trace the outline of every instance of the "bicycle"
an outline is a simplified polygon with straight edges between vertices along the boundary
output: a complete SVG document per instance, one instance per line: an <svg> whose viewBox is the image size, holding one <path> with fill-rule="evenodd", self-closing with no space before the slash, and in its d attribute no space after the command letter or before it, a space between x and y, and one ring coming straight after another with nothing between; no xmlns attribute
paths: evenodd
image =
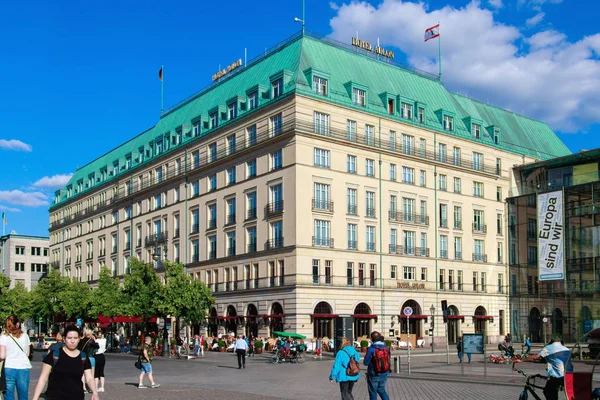
<svg viewBox="0 0 600 400"><path fill-rule="evenodd" d="M275 364L287 361L301 363L305 363L306 359L302 350L290 350L285 358L278 347L275 353L270 357L269 362Z"/></svg>
<svg viewBox="0 0 600 400"><path fill-rule="evenodd" d="M535 389L544 389L545 383L548 379L548 377L544 375L538 374L533 375L529 375L525 372L515 367L515 362L512 365L512 370L524 376L526 379L523 390L519 396L519 400L528 400L530 394L537 400L542 400L546 398L539 397L535 391ZM542 379L544 382L544 386L540 386L536 384L536 379ZM564 391L564 386L560 386L558 391Z"/></svg>

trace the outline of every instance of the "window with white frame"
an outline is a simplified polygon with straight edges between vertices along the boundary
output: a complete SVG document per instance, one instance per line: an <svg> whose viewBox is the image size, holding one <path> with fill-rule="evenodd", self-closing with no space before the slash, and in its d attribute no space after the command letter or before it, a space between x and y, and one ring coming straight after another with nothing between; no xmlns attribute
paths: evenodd
<svg viewBox="0 0 600 400"><path fill-rule="evenodd" d="M419 155L422 159L423 158L426 156L426 139L421 138L420 140Z"/></svg>
<svg viewBox="0 0 600 400"><path fill-rule="evenodd" d="M213 129L218 127L218 114L219 113L215 112L209 115L210 122L210 128Z"/></svg>
<svg viewBox="0 0 600 400"><path fill-rule="evenodd" d="M472 136L478 139L480 138L480 134L481 126L477 124L472 123L471 126Z"/></svg>
<svg viewBox="0 0 600 400"><path fill-rule="evenodd" d="M227 154L230 155L235 153L236 151L236 138L235 134L231 134L233 135L229 135L226 140L227 144Z"/></svg>
<svg viewBox="0 0 600 400"><path fill-rule="evenodd" d="M357 190L352 188L348 188L347 191L347 203L348 209L347 213L350 215L357 215Z"/></svg>
<svg viewBox="0 0 600 400"><path fill-rule="evenodd" d="M355 224L348 224L347 227L347 238L348 242L347 247L350 250L356 250L357 248L357 225Z"/></svg>
<svg viewBox="0 0 600 400"><path fill-rule="evenodd" d="M406 266L404 266L403 269L403 279L406 280L415 280L416 276L416 267Z"/></svg>
<svg viewBox="0 0 600 400"><path fill-rule="evenodd" d="M357 172L356 167L357 161L357 157L353 155L347 155L347 172L349 173L356 174Z"/></svg>
<svg viewBox="0 0 600 400"><path fill-rule="evenodd" d="M438 161L442 162L446 162L447 154L447 148L446 144L440 143L438 145Z"/></svg>
<svg viewBox="0 0 600 400"><path fill-rule="evenodd" d="M442 191L447 191L447 176L444 174L440 174L439 177L439 189Z"/></svg>
<svg viewBox="0 0 600 400"><path fill-rule="evenodd" d="M444 130L452 131L453 129L453 117L448 115L444 115L443 118L443 126Z"/></svg>
<svg viewBox="0 0 600 400"><path fill-rule="evenodd" d="M421 278L420 276L421 281L427 281L427 268L425 267L421 267Z"/></svg>
<svg viewBox="0 0 600 400"><path fill-rule="evenodd" d="M473 153L473 169L476 170L481 171L483 170L484 160L483 155L482 153L474 152Z"/></svg>
<svg viewBox="0 0 600 400"><path fill-rule="evenodd" d="M473 196L482 198L484 194L483 189L483 183L479 182L473 182Z"/></svg>
<svg viewBox="0 0 600 400"><path fill-rule="evenodd" d="M461 164L461 149L458 147L454 147L453 150L453 164L456 166L460 166Z"/></svg>
<svg viewBox="0 0 600 400"><path fill-rule="evenodd" d="M390 180L392 181L396 181L396 164L390 164Z"/></svg>
<svg viewBox="0 0 600 400"><path fill-rule="evenodd" d="M314 209L327 210L330 208L330 185L321 183L314 183Z"/></svg>
<svg viewBox="0 0 600 400"><path fill-rule="evenodd" d="M402 135L402 153L412 155L410 154L414 154L415 148L414 150L415 144L415 140L414 136L403 134Z"/></svg>
<svg viewBox="0 0 600 400"><path fill-rule="evenodd" d="M276 80L271 83L272 89L272 98L274 99L279 97L282 95L283 85L283 81L281 78Z"/></svg>
<svg viewBox="0 0 600 400"><path fill-rule="evenodd" d="M231 120L236 118L237 116L237 102L236 104L235 102L228 105L228 119Z"/></svg>
<svg viewBox="0 0 600 400"><path fill-rule="evenodd" d="M397 265L391 265L390 278L393 279L397 279Z"/></svg>
<svg viewBox="0 0 600 400"><path fill-rule="evenodd" d="M424 108L420 107L418 109L418 119L419 123L424 123L424 115L425 111Z"/></svg>
<svg viewBox="0 0 600 400"><path fill-rule="evenodd" d="M374 146L375 144L375 136L374 131L375 133L375 127L371 125L365 125L365 136L366 144L370 146Z"/></svg>
<svg viewBox="0 0 600 400"><path fill-rule="evenodd" d="M270 123L270 136L273 137L280 135L282 132L282 115L281 113L270 117L269 121Z"/></svg>
<svg viewBox="0 0 600 400"><path fill-rule="evenodd" d="M389 145L390 151L396 151L396 132L394 131L390 131L389 136Z"/></svg>
<svg viewBox="0 0 600 400"><path fill-rule="evenodd" d="M420 170L420 185L421 187L425 187L426 185L426 171L424 170Z"/></svg>
<svg viewBox="0 0 600 400"><path fill-rule="evenodd" d="M357 88L353 88L353 103L357 105L362 106L364 107L366 103L366 92L363 90Z"/></svg>
<svg viewBox="0 0 600 400"><path fill-rule="evenodd" d="M316 166L322 168L329 168L330 166L330 152L331 151L322 149L316 148L314 150L314 166Z"/></svg>
<svg viewBox="0 0 600 400"><path fill-rule="evenodd" d="M314 220L314 245L317 246L330 247L330 221L322 220Z"/></svg>
<svg viewBox="0 0 600 400"><path fill-rule="evenodd" d="M328 90L328 81L325 79L317 76L313 76L313 89L314 93L319 94L317 95L327 96Z"/></svg>
<svg viewBox="0 0 600 400"><path fill-rule="evenodd" d="M314 115L314 127L315 133L328 136L329 134L329 116L330 115L319 112L315 112Z"/></svg>
<svg viewBox="0 0 600 400"><path fill-rule="evenodd" d="M460 194L461 192L461 178L457 177L454 177L454 193Z"/></svg>
<svg viewBox="0 0 600 400"><path fill-rule="evenodd" d="M248 94L248 109L250 110L255 109L258 105L258 92L256 91L251 92L253 93Z"/></svg>
<svg viewBox="0 0 600 400"><path fill-rule="evenodd" d="M365 172L366 176L373 177L375 176L375 169L374 164L375 166L375 161L371 159L366 159L366 168Z"/></svg>
<svg viewBox="0 0 600 400"><path fill-rule="evenodd" d="M357 138L357 125L356 121L348 120L347 121L347 140L352 142L356 142Z"/></svg>
<svg viewBox="0 0 600 400"><path fill-rule="evenodd" d="M227 170L227 184L230 185L235 184L236 182L236 167L234 166Z"/></svg>
<svg viewBox="0 0 600 400"><path fill-rule="evenodd" d="M256 144L257 142L257 135L256 124L249 126L246 130L246 136L247 146L252 146Z"/></svg>
<svg viewBox="0 0 600 400"><path fill-rule="evenodd" d="M279 150L272 153L271 154L271 170L274 170L282 168L282 150Z"/></svg>
<svg viewBox="0 0 600 400"><path fill-rule="evenodd" d="M412 120L413 106L410 104L405 102L401 102L402 116L402 118Z"/></svg>
<svg viewBox="0 0 600 400"><path fill-rule="evenodd" d="M408 184L414 184L414 168L406 167L402 167L402 182Z"/></svg>

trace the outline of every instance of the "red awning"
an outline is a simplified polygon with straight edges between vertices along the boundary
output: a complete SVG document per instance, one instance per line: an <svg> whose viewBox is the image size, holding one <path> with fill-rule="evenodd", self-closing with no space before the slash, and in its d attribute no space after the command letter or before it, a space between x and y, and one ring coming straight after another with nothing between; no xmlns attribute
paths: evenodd
<svg viewBox="0 0 600 400"><path fill-rule="evenodd" d="M240 317L236 316L218 316L217 319L222 320L234 320Z"/></svg>
<svg viewBox="0 0 600 400"><path fill-rule="evenodd" d="M481 315L475 315L474 314L473 319L486 320L494 321L493 320L493 316Z"/></svg>
<svg viewBox="0 0 600 400"><path fill-rule="evenodd" d="M275 319L279 319L283 317L285 315L283 314L277 314L275 315L263 315L263 317L261 318L268 319L268 318Z"/></svg>
<svg viewBox="0 0 600 400"><path fill-rule="evenodd" d="M112 318L112 322L115 323L142 323L144 318L136 316L134 317L124 316L118 316ZM147 322L152 323L156 322L157 321L157 317L152 317L147 320Z"/></svg>
<svg viewBox="0 0 600 400"><path fill-rule="evenodd" d="M101 329L109 327L112 324L108 323L102 323L99 325L99 329L100 327Z"/></svg>
<svg viewBox="0 0 600 400"><path fill-rule="evenodd" d="M243 318L248 319L254 319L261 318L257 315L246 315L248 316L244 316Z"/></svg>
<svg viewBox="0 0 600 400"><path fill-rule="evenodd" d="M376 319L378 318L377 315L371 314L353 314L352 317L356 319Z"/></svg>
<svg viewBox="0 0 600 400"><path fill-rule="evenodd" d="M464 318L465 318L464 316L454 315L448 315L448 319L451 320L460 320L464 322Z"/></svg>
<svg viewBox="0 0 600 400"><path fill-rule="evenodd" d="M106 316L100 315L99 315L97 319L99 323L106 324L104 323L109 323L110 325L111 319L111 318Z"/></svg>
<svg viewBox="0 0 600 400"><path fill-rule="evenodd" d="M311 317L315 319L331 319L339 317L339 315L337 314L311 314Z"/></svg>
<svg viewBox="0 0 600 400"><path fill-rule="evenodd" d="M428 318L428 316L426 315L412 315L411 314L410 319L423 319L427 320ZM407 316L402 314L402 315L399 316L401 320L402 319L407 319Z"/></svg>

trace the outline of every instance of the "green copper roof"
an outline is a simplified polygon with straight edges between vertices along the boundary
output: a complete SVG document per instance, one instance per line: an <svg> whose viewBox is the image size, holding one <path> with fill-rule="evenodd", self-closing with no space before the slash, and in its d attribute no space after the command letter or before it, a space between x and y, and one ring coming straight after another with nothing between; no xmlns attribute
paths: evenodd
<svg viewBox="0 0 600 400"><path fill-rule="evenodd" d="M482 142L515 153L531 156L542 160L570 154L568 149L546 124L449 92L437 79L389 64L358 52L327 39L319 39L306 35L297 34L214 84L183 101L164 113L156 125L86 165L77 170L65 188L56 192L58 200L50 209L67 200L67 188L72 185L74 197L78 196L77 183L84 180L84 191L92 189L85 185L91 175L95 176L93 186L115 179L117 175L127 174L149 160L146 156L141 164L137 162L138 149L148 149L150 144L163 137L169 138L181 129L183 141L177 145L165 145L162 155L196 139L189 134L193 122L200 120L203 124L199 137L212 133L208 126L209 111L224 112L229 101L234 100L244 102L250 89L258 87L260 92L259 109L278 99L270 99L271 80L283 76L283 94L294 92L345 106L359 109L388 118L386 98L414 102L425 109L425 123L407 122L430 129ZM311 71L327 75L329 90L328 97L319 96L312 92L308 77ZM353 105L349 85L367 89L367 107ZM454 116L454 132L442 131L441 113ZM100 171L105 168L111 171L116 160L120 164L118 173L101 182L98 178ZM481 139L474 139L470 134L470 118L481 126ZM123 167L127 155L132 155L132 167L126 171ZM500 142L497 146L493 140L493 129L500 133ZM238 118L250 113L241 107L238 112ZM231 122L220 119L219 128Z"/></svg>

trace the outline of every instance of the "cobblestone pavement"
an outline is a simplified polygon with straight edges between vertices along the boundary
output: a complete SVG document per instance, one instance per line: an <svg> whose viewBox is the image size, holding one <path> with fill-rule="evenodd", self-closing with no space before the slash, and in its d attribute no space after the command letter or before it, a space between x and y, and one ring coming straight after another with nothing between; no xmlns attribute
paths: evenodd
<svg viewBox="0 0 600 400"><path fill-rule="evenodd" d="M321 361L314 360L309 356L305 364L268 364L268 355L258 355L247 360L247 368L238 371L236 357L229 353L210 353L202 358L187 360L164 359L156 356L153 366L156 381L162 385L158 389L137 389L139 373L133 366L136 355L107 354L107 374L106 393L101 394L101 399L128 400L146 399L177 400L197 399L228 400L291 399L314 400L340 398L338 385L327 380L333 362L332 358L325 358ZM465 375L461 377L461 367L453 357L451 366L446 365L446 354L432 354L417 352L411 357L412 373L408 377L406 361L403 357L402 373L391 374L387 386L391 399L481 399L492 400L518 399L524 381L512 372L510 366L488 364L487 377L483 376L482 355L478 361L474 355L472 364L464 364ZM363 375L355 386L353 393L356 400L368 400L366 380ZM32 391L40 374L40 353L36 353L31 378ZM532 373L543 372L543 364L522 364L522 368Z"/></svg>

